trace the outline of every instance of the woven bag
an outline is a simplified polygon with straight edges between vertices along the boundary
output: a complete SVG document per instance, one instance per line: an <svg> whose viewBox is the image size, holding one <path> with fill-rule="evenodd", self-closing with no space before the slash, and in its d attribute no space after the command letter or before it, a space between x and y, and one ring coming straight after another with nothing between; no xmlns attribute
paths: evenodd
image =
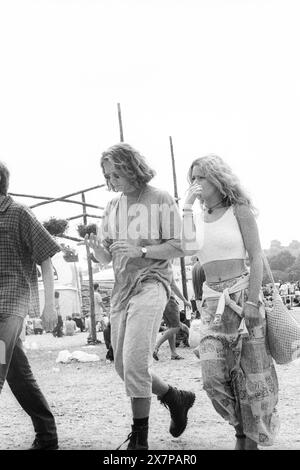
<svg viewBox="0 0 300 470"><path fill-rule="evenodd" d="M262 253L263 261L273 286L273 308L266 308L267 339L271 355L277 364L286 364L300 357L300 326L292 316L289 311L285 306L278 291L267 259L264 253Z"/></svg>

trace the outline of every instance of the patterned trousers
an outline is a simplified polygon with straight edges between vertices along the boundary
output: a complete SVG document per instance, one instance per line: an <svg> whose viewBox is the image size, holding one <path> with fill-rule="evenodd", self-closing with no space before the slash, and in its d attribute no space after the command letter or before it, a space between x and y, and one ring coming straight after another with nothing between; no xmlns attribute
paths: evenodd
<svg viewBox="0 0 300 470"><path fill-rule="evenodd" d="M217 412L233 426L242 426L244 434L262 446L272 446L279 427L279 420L276 408L278 400L278 381L272 358L271 358L266 340L266 326L264 305L260 304L260 312L263 319L263 323L249 331L249 337L241 337L238 330L241 319L232 309L226 306L220 324L215 325L213 322L218 302L218 298L208 298L203 301L201 309L201 337L199 349L202 372L203 386ZM237 293L229 295L239 306L247 299L247 288ZM231 287L232 283L224 288L224 281L221 286L209 284L211 288L221 291L226 287Z"/></svg>

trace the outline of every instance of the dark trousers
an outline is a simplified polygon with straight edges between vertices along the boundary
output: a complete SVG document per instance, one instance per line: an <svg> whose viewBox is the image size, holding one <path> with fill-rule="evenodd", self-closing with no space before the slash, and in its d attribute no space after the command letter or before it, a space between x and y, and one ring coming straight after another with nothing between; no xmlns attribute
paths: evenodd
<svg viewBox="0 0 300 470"><path fill-rule="evenodd" d="M40 389L33 375L26 355L23 349L22 342L19 337L22 330L23 318L12 315L0 315L0 394L6 379L14 395L21 406L31 418L37 438L43 441L53 440L57 438L57 432L54 417L45 398Z"/></svg>
<svg viewBox="0 0 300 470"><path fill-rule="evenodd" d="M114 360L113 351L111 344L111 326L110 321L106 326L103 331L104 340L106 345L107 350L106 359L108 359L112 361Z"/></svg>
<svg viewBox="0 0 300 470"><path fill-rule="evenodd" d="M77 328L78 328L82 331L80 332L83 332L85 328L84 329L84 324L81 318L75 317L72 319L75 321Z"/></svg>

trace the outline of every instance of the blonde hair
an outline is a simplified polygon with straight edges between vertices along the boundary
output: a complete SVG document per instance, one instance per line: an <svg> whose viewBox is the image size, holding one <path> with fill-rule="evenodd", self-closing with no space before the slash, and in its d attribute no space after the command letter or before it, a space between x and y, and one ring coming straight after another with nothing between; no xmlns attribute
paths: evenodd
<svg viewBox="0 0 300 470"><path fill-rule="evenodd" d="M103 173L104 171L103 163L106 161L111 161L120 172L137 188L141 188L151 180L155 175L155 171L149 167L144 157L135 149L127 143L120 143L111 147L102 153L101 159L100 161ZM108 190L112 190L112 187L109 181L107 181Z"/></svg>
<svg viewBox="0 0 300 470"><path fill-rule="evenodd" d="M230 167L222 158L214 154L208 154L210 155L195 159L190 166L188 173L188 180L191 185L192 181L192 174L194 167L198 167L203 174L219 191L223 197L224 206L229 206L237 204L242 205L247 205L251 210L253 214L257 214L257 210L253 205L249 196L241 185L239 180Z"/></svg>

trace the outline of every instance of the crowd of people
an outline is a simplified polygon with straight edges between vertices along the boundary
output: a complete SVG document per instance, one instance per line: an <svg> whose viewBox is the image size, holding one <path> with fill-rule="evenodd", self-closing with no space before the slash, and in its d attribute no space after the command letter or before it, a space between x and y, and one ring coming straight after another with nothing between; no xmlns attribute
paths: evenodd
<svg viewBox="0 0 300 470"><path fill-rule="evenodd" d="M231 168L218 156L210 155L194 160L188 170L188 186L181 214L177 203L170 194L149 184L155 173L141 154L129 144L120 143L104 151L100 160L101 169L109 190L119 193L107 204L98 233L87 235L82 243L89 246L96 260L103 265L113 262L115 281L111 296L108 322L103 323L103 304L98 284L94 286L96 323L103 330L108 354L112 359L130 402L132 421L131 431L123 444L129 450L147 450L151 402L153 394L170 413L169 433L176 438L182 435L188 423L188 414L195 401L195 392L179 389L152 372L153 359L159 360L159 348L164 341L169 340L171 359L182 359L175 349L180 333L188 335L190 322L180 310L176 297L184 303L185 308L194 310L193 316L200 326L199 341L195 349L201 365L203 387L217 413L231 425L236 437L235 450L254 450L261 446L272 446L279 429L278 408L278 382L273 360L266 345L265 299L262 287L263 269L260 240L256 220L256 210ZM61 320L59 297L54 292L51 258L60 248L31 212L7 195L9 173L5 165L0 164L0 249L6 255L1 261L1 272L10 272L10 277L0 276L0 338L8 345L5 364L0 363L0 389L6 379L22 406L32 418L36 437L31 449L58 449L58 441L54 417L34 379L19 339L23 321L29 308L31 286L23 279L31 279L32 286L36 287L35 263L41 264L45 289L45 306L42 316L43 328L58 335L64 329L73 335L78 327L80 318ZM195 297L192 303L183 296L173 280L172 259L188 255L195 257L192 275ZM157 342L163 318L167 327ZM91 336L91 322L88 317L84 326ZM202 211L197 215L194 210L197 205ZM8 234L18 234L11 239ZM13 230L16 223L19 230Z"/></svg>
<svg viewBox="0 0 300 470"><path fill-rule="evenodd" d="M276 286L277 289L281 297L283 302L289 310L295 307L300 307L300 281L292 282L283 282L279 281ZM273 289L274 289L272 284L267 284L263 286L263 290L264 300L267 307L273 307Z"/></svg>

